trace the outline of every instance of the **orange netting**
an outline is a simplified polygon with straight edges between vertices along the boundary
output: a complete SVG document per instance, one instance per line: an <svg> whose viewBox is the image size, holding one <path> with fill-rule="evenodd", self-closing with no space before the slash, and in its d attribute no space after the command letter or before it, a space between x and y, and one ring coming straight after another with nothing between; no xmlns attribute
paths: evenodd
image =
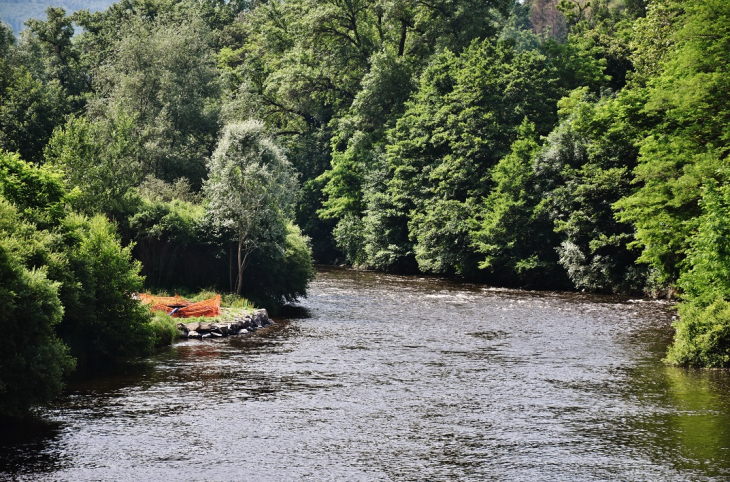
<svg viewBox="0 0 730 482"><path fill-rule="evenodd" d="M181 307L193 304L176 294L175 296L171 297L163 297L140 293L139 297L142 303L154 305L163 305L173 307Z"/></svg>
<svg viewBox="0 0 730 482"><path fill-rule="evenodd" d="M216 297L196 303L193 303L185 307L181 308L176 312L171 315L174 317L179 317L183 318L194 317L213 317L221 315L220 304L221 298L218 294Z"/></svg>
<svg viewBox="0 0 730 482"><path fill-rule="evenodd" d="M173 317L179 318L200 317L214 317L221 315L220 306L221 299L220 294L214 297L197 303L192 303L177 295L173 297L160 297L144 294L139 294L140 299L143 303L152 305L151 307L152 311L163 311Z"/></svg>

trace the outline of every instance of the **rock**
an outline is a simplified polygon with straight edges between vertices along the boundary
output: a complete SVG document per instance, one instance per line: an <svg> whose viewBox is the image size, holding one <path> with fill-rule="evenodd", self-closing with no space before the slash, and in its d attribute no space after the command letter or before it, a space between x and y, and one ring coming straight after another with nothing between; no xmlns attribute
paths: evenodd
<svg viewBox="0 0 730 482"><path fill-rule="evenodd" d="M263 327L268 325L270 321L269 319L267 310L263 309L258 309L253 315L252 319L252 323L260 327Z"/></svg>
<svg viewBox="0 0 730 482"><path fill-rule="evenodd" d="M268 313L266 309L259 309L251 314L247 314L233 319L234 320L221 323L203 322L179 323L176 325L181 338L194 339L220 338L230 335L240 335L252 333L259 329L276 324L275 322L268 317Z"/></svg>
<svg viewBox="0 0 730 482"><path fill-rule="evenodd" d="M228 329L227 325L226 325L214 324L216 325L212 325L211 333L213 333L223 335L227 335L228 333Z"/></svg>
<svg viewBox="0 0 730 482"><path fill-rule="evenodd" d="M192 323L186 323L188 324L179 323L178 326L182 325L183 326L184 326L187 331L198 331L199 325L199 323L198 322L194 322Z"/></svg>

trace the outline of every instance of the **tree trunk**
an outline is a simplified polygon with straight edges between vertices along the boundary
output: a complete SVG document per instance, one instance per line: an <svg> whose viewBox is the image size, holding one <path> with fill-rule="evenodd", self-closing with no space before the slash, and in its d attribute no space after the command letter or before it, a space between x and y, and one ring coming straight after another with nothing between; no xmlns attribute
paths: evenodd
<svg viewBox="0 0 730 482"><path fill-rule="evenodd" d="M229 290L232 294L235 288L234 285L234 273L233 269L234 245L233 243L229 243Z"/></svg>
<svg viewBox="0 0 730 482"><path fill-rule="evenodd" d="M405 47L407 35L407 24L405 20L401 20L401 28L399 44L398 51L398 57L402 57L404 54Z"/></svg>
<svg viewBox="0 0 730 482"><path fill-rule="evenodd" d="M236 295L241 296L242 292L243 274L244 266L242 254L243 248L243 241L242 236L239 235L238 252L238 278L236 290Z"/></svg>

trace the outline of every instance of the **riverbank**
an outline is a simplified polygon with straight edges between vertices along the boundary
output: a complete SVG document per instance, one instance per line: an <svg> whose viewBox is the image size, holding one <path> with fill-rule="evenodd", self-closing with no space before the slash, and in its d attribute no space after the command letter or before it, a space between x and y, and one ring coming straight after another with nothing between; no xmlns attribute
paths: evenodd
<svg viewBox="0 0 730 482"><path fill-rule="evenodd" d="M153 309L151 324L155 337L155 346L159 348L170 345L180 339L199 339L242 334L254 331L260 328L274 324L270 318L267 310L263 308L256 309L250 300L231 294L219 294L215 292L205 290L197 293L183 293L180 297L177 291L174 297L165 292L144 296L156 298L158 302L174 302L175 296L183 303L199 303L220 296L220 305L218 314L214 316L181 317L168 314L169 310L159 309Z"/></svg>
<svg viewBox="0 0 730 482"><path fill-rule="evenodd" d="M258 309L252 313L234 317L232 321L196 321L185 323L177 323L178 339L199 339L216 338L237 335L244 335L265 327L276 324L269 317L266 309Z"/></svg>

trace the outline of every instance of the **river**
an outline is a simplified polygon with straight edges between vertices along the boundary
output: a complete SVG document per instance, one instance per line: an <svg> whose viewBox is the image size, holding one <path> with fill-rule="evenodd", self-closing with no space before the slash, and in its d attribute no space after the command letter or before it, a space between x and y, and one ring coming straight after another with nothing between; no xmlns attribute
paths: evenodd
<svg viewBox="0 0 730 482"><path fill-rule="evenodd" d="M433 278L404 277L339 269L321 269L308 297L274 326L244 337L181 342L148 359L133 362L108 375L71 383L64 395L42 412L47 420L3 437L0 480L49 480L378 481L537 480L730 480L730 375L727 371L687 370L663 366L661 359L671 338L671 307L669 303L585 294L498 289Z"/></svg>

